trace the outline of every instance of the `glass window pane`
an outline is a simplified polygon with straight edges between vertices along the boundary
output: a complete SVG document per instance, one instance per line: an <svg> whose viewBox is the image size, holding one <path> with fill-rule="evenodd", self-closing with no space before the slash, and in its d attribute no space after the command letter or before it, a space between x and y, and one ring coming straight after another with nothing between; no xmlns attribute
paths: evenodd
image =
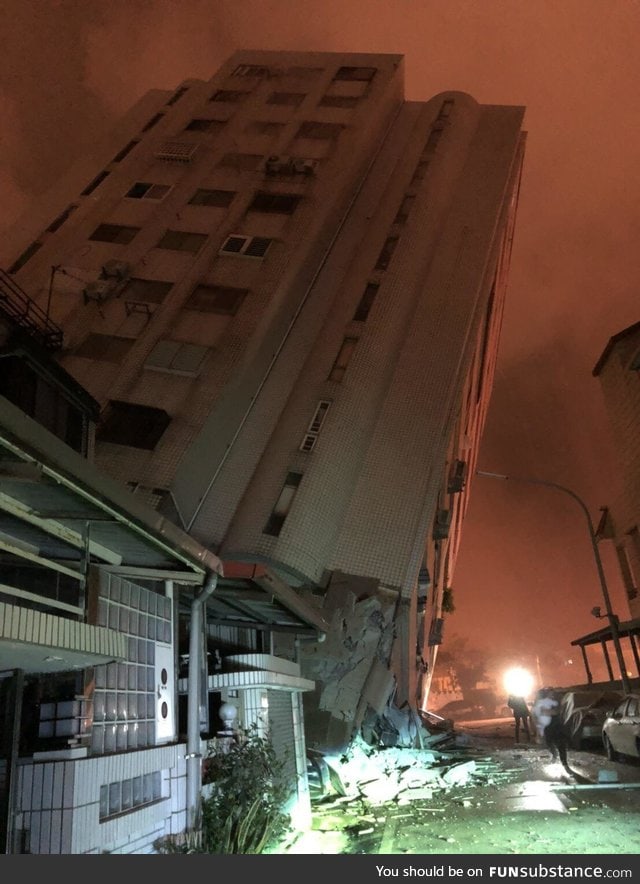
<svg viewBox="0 0 640 884"><path fill-rule="evenodd" d="M129 779L122 782L122 792L121 796L122 808L123 811L131 808L132 806L133 790L132 781L133 780Z"/></svg>

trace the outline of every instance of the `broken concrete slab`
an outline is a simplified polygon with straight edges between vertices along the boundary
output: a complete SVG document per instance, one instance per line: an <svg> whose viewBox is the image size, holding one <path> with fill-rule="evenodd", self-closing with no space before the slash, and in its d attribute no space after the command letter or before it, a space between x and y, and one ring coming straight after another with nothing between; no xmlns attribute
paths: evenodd
<svg viewBox="0 0 640 884"><path fill-rule="evenodd" d="M463 785L467 783L476 770L476 763L474 759L454 765L441 775L442 780L448 785Z"/></svg>

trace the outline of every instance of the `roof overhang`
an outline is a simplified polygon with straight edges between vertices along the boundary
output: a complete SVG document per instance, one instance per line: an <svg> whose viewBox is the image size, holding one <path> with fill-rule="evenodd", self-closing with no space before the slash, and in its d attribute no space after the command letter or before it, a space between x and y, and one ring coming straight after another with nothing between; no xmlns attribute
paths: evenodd
<svg viewBox="0 0 640 884"><path fill-rule="evenodd" d="M610 624L598 630L575 639L571 643L572 646L578 646L583 647L613 640ZM618 623L618 633L620 638L640 635L640 618L635 619Z"/></svg>
<svg viewBox="0 0 640 884"><path fill-rule="evenodd" d="M324 619L319 609L307 601L267 567L260 564L224 560L223 564L224 576L219 578L216 590L206 601L207 621L211 624L276 632L286 632L318 638L322 638L329 631L329 625Z"/></svg>
<svg viewBox="0 0 640 884"><path fill-rule="evenodd" d="M329 629L317 609L266 568L230 564L228 576L220 559L180 528L134 497L123 485L101 473L88 461L5 399L0 396L0 563L20 561L63 574L83 585L89 563L134 580L172 580L174 584L192 586L195 592L210 574L217 575L217 589L207 600L207 617L211 623L273 631L288 631L298 634L320 635ZM4 635L0 629L0 670L20 668L33 672L32 647L14 641L13 633ZM15 602L13 610L35 609L47 601L19 587L5 587L0 573L0 600ZM54 605L61 621L82 620L82 611L59 602ZM92 662L84 656L67 668ZM183 600L190 608L191 594L185 591ZM40 641L36 656L41 660L44 646ZM61 656L53 650L48 656Z"/></svg>

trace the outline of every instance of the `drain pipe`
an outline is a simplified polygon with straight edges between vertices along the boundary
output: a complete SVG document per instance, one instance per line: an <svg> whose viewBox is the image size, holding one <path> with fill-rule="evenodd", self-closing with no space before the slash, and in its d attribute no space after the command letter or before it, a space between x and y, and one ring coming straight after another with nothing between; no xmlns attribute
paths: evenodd
<svg viewBox="0 0 640 884"><path fill-rule="evenodd" d="M201 648L204 606L209 596L216 590L219 574L209 572L202 587L193 600L191 610L189 645L188 694L187 745L186 764L186 831L198 830L200 824L201 810L202 760L200 730L201 660Z"/></svg>

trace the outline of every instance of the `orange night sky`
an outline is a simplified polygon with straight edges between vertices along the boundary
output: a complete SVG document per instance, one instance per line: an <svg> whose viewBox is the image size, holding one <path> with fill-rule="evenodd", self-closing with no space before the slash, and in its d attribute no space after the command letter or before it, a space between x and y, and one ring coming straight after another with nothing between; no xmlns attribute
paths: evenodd
<svg viewBox="0 0 640 884"><path fill-rule="evenodd" d="M0 230L12 225L18 215L149 88L173 89L184 77L209 78L229 53L241 48L389 52L405 54L407 98L419 100L446 89L467 91L482 103L525 105L528 139L510 282L495 386L480 461L480 469L536 477L569 486L585 500L597 524L600 506L612 502L617 477L599 386L591 371L610 336L640 319L638 289L640 274L640 206L637 166L640 153L640 51L640 2L632 0L263 0L4 0L0 95L3 135L0 145ZM476 479L454 584L455 611L445 625L445 642L456 635L481 648L574 658L573 672L556 670L558 682L583 679L582 664L570 647L570 640L598 627L589 610L602 601L584 516L573 501L554 490ZM609 549L602 550L615 608L624 620L628 614Z"/></svg>

